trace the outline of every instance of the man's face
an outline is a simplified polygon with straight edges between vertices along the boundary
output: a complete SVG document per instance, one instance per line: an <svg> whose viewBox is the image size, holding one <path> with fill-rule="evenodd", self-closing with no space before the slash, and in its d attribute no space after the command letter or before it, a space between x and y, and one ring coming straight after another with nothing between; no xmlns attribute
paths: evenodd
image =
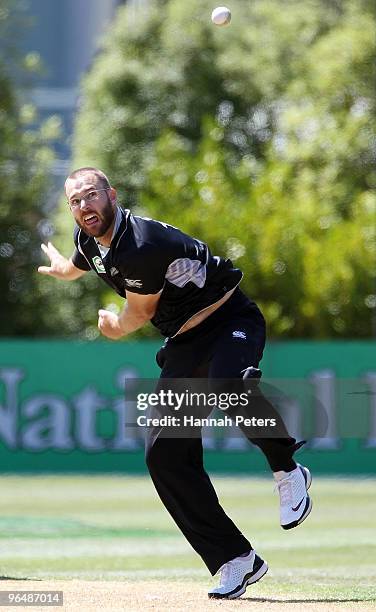
<svg viewBox="0 0 376 612"><path fill-rule="evenodd" d="M99 238L105 235L113 223L115 216L116 194L115 190L110 188L105 190L99 178L92 174L88 173L73 179L67 180L65 188L68 201L70 205L72 213L77 224L87 235Z"/></svg>

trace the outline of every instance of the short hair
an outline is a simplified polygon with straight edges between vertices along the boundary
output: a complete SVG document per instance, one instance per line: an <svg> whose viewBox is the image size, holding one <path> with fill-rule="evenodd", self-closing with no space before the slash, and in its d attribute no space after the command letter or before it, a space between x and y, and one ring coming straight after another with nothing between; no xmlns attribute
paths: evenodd
<svg viewBox="0 0 376 612"><path fill-rule="evenodd" d="M83 167L75 170L66 178L65 185L68 180L78 178L78 177L88 173L95 175L100 181L104 188L111 188L110 182L107 177L102 171L97 168L93 167Z"/></svg>

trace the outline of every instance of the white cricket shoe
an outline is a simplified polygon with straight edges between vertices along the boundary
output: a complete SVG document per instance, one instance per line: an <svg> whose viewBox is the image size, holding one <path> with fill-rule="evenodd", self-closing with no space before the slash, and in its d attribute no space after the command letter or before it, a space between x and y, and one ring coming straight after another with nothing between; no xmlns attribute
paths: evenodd
<svg viewBox="0 0 376 612"><path fill-rule="evenodd" d="M253 550L246 556L242 557L238 557L228 562L221 567L221 574L219 586L211 590L208 594L209 598L228 599L234 599L239 597L245 592L246 587L258 581L265 575L268 570L268 565Z"/></svg>
<svg viewBox="0 0 376 612"><path fill-rule="evenodd" d="M274 472L274 476L279 493L280 499L280 523L282 528L286 530L294 528L304 521L310 513L312 508L312 502L307 492L312 482L312 478L309 470L305 467L298 464L296 468L290 472L280 471Z"/></svg>

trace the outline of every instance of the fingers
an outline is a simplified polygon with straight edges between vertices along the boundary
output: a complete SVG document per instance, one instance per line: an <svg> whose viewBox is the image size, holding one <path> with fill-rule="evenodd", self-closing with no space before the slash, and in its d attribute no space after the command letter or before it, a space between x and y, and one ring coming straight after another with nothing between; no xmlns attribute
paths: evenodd
<svg viewBox="0 0 376 612"><path fill-rule="evenodd" d="M101 331L105 328L109 328L107 329L114 328L115 325L116 327L117 319L116 315L110 311L104 309L100 309L98 312L98 326Z"/></svg>
<svg viewBox="0 0 376 612"><path fill-rule="evenodd" d="M111 328L111 325L109 325L109 322L106 316L99 314L98 318L98 322L97 326L99 330L104 336L109 337L109 332ZM101 311L104 312L106 311Z"/></svg>
<svg viewBox="0 0 376 612"><path fill-rule="evenodd" d="M108 316L109 312L103 309L100 309L98 312L98 328L99 328L101 332L108 322Z"/></svg>
<svg viewBox="0 0 376 612"><path fill-rule="evenodd" d="M60 253L54 246L51 242L48 242L48 249L49 249L51 253L60 255Z"/></svg>
<svg viewBox="0 0 376 612"><path fill-rule="evenodd" d="M52 271L50 267L44 266L39 266L38 268L38 272L45 275L50 275Z"/></svg>
<svg viewBox="0 0 376 612"><path fill-rule="evenodd" d="M51 256L56 255L60 255L60 252L55 248L51 242L48 242L47 245L43 243L41 244L41 248L45 254L47 254L51 259Z"/></svg>
<svg viewBox="0 0 376 612"><path fill-rule="evenodd" d="M98 312L98 328L103 335L108 338L112 340L116 340L120 338L122 334L117 324L116 317L111 311L100 309Z"/></svg>
<svg viewBox="0 0 376 612"><path fill-rule="evenodd" d="M48 242L47 245L42 242L41 247L42 251L46 254L50 261L51 266L39 266L38 271L40 273L46 275L54 276L58 278L61 276L60 273L61 271L59 267L59 263L61 256L57 249L53 246L51 242Z"/></svg>
<svg viewBox="0 0 376 612"><path fill-rule="evenodd" d="M50 260L52 262L54 254L51 249L50 246L51 243L48 243L48 245L46 245L42 243L41 246L41 248Z"/></svg>

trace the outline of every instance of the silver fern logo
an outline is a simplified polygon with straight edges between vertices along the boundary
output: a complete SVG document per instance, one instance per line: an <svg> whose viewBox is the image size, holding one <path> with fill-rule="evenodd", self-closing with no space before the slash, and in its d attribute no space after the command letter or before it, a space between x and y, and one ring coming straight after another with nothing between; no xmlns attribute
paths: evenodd
<svg viewBox="0 0 376 612"><path fill-rule="evenodd" d="M105 275L106 271L104 265L101 258L98 256L96 256L92 258L93 263L98 273L102 274L104 273Z"/></svg>

